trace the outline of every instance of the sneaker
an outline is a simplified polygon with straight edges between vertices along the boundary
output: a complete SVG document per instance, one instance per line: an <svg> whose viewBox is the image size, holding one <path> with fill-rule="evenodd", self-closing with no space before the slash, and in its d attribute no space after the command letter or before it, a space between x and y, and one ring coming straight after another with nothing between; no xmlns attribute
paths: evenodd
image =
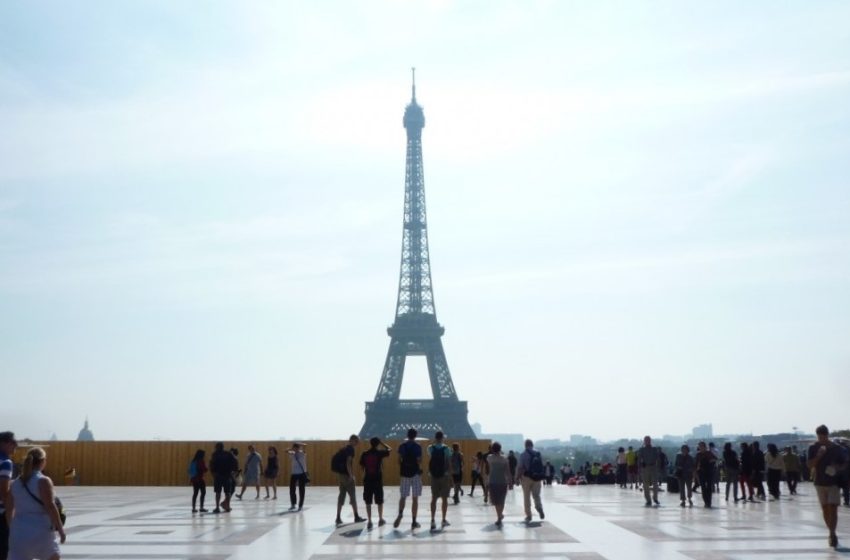
<svg viewBox="0 0 850 560"><path fill-rule="evenodd" d="M297 508L296 507L295 505L291 505L288 510L289 511L293 511Z"/></svg>
<svg viewBox="0 0 850 560"><path fill-rule="evenodd" d="M193 508L192 511L192 513L197 513L198 511L198 510Z"/></svg>
<svg viewBox="0 0 850 560"><path fill-rule="evenodd" d="M450 526L450 522L444 519L441 523L441 527L445 527Z"/></svg>
<svg viewBox="0 0 850 560"><path fill-rule="evenodd" d="M355 516L355 523L361 523L367 521L366 518L363 518L359 516Z"/></svg>
<svg viewBox="0 0 850 560"><path fill-rule="evenodd" d="M369 530L373 529L373 523L372 521L368 521L366 529Z"/></svg>
<svg viewBox="0 0 850 560"><path fill-rule="evenodd" d="M430 529L432 532L436 531L436 523L432 521L431 524Z"/></svg>
<svg viewBox="0 0 850 560"><path fill-rule="evenodd" d="M660 503L658 499L654 499L653 501L656 506L660 506Z"/></svg>
<svg viewBox="0 0 850 560"><path fill-rule="evenodd" d="M242 500L242 496L240 495L235 495L233 496L239 500Z"/></svg>
<svg viewBox="0 0 850 560"><path fill-rule="evenodd" d="M206 513L208 512L208 510L204 508L201 508L200 507L199 512Z"/></svg>
<svg viewBox="0 0 850 560"><path fill-rule="evenodd" d="M393 525L394 528L398 528L400 525L402 518L402 516L400 515L394 520Z"/></svg>
<svg viewBox="0 0 850 560"><path fill-rule="evenodd" d="M837 548L838 546L838 540L836 535L833 535L829 537L829 546L833 548Z"/></svg>
<svg viewBox="0 0 850 560"><path fill-rule="evenodd" d="M340 519L342 518L336 518L335 523L336 526L338 527L342 525L343 523L344 522Z"/></svg>
<svg viewBox="0 0 850 560"><path fill-rule="evenodd" d="M525 522L528 523L530 523L532 519L533 518L529 515L528 514L525 518Z"/></svg>
<svg viewBox="0 0 850 560"><path fill-rule="evenodd" d="M689 508L690 507L694 506L693 505L693 503L691 499L688 499Z"/></svg>
<svg viewBox="0 0 850 560"><path fill-rule="evenodd" d="M652 502L648 501L645 503L645 507L650 507L652 506Z"/></svg>
<svg viewBox="0 0 850 560"><path fill-rule="evenodd" d="M421 526L418 522L414 521L413 521L411 525L411 529L417 529L421 527Z"/></svg>
<svg viewBox="0 0 850 560"><path fill-rule="evenodd" d="M384 526L386 523L386 522L383 518L379 520L378 525L380 527Z"/></svg>
<svg viewBox="0 0 850 560"><path fill-rule="evenodd" d="M683 499L680 503L680 507L684 508L685 506L685 502Z"/></svg>
<svg viewBox="0 0 850 560"><path fill-rule="evenodd" d="M545 519L545 515L543 510L542 508L538 508L537 511L539 515L540 519Z"/></svg>
<svg viewBox="0 0 850 560"><path fill-rule="evenodd" d="M216 508L211 512L214 514L220 514L221 512L222 511L218 508Z"/></svg>

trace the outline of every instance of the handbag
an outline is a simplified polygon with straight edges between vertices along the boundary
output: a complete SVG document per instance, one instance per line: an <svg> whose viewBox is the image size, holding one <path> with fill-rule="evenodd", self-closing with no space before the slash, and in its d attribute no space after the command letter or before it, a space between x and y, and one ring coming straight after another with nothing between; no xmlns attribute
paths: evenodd
<svg viewBox="0 0 850 560"><path fill-rule="evenodd" d="M64 507L61 501L58 497L54 496L54 504L57 508L62 526L64 527L67 517L65 512ZM44 502L34 495L30 490L25 482L22 479L20 482L28 494L39 504L46 509Z"/></svg>

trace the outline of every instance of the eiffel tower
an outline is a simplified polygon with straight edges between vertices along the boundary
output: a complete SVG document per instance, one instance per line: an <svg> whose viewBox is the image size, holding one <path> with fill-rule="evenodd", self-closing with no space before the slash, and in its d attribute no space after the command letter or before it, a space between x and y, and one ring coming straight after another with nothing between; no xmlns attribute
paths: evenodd
<svg viewBox="0 0 850 560"><path fill-rule="evenodd" d="M416 100L415 73L413 68L412 100L405 110L403 122L407 138L403 233L398 297L394 324L386 330L391 338L381 379L374 401L366 403L365 412L366 420L360 432L360 438L376 437L403 439L409 427L415 428L423 435L431 437L436 431L442 431L449 437L459 439L476 439L468 421L467 402L458 400L441 341L444 329L437 321L432 286L428 244L421 137L425 122L423 110ZM433 399L400 399L400 393L407 356L422 355L426 357Z"/></svg>

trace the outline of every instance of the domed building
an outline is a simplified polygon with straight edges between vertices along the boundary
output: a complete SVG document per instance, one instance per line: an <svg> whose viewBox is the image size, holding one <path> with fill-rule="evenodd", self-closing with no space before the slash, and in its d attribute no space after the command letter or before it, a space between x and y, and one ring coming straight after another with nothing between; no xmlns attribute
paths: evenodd
<svg viewBox="0 0 850 560"><path fill-rule="evenodd" d="M77 441L94 441L94 437L92 432L89 428L88 418L85 419L84 427L80 431L78 435Z"/></svg>

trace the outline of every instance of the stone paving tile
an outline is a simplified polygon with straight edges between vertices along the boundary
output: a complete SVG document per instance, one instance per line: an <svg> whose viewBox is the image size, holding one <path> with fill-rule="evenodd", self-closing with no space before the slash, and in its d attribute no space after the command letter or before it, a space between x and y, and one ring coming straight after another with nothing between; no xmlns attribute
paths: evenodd
<svg viewBox="0 0 850 560"><path fill-rule="evenodd" d="M645 508L642 494L609 486L567 487L544 487L543 496L546 519L526 525L523 521L520 490L509 493L504 528L494 527L494 510L483 503L481 497L463 498L461 504L449 506L450 527L431 534L428 489L420 507L421 529L410 531L410 501L401 527L396 531L391 524L397 510L397 488L387 488L386 526L368 531L363 524L349 523L339 528L334 527L336 488L309 488L303 512L287 512L288 499L235 501L232 514L191 514L190 507L191 488L136 488L58 487L69 514L67 543L62 547L62 556L69 559L236 560L275 558L330 560L384 559L513 558L584 560L766 560L772 558L802 560L850 558L850 548L828 549L819 507L810 484L801 486L799 496L777 502L736 504L719 501L714 509L679 508L677 496L663 495L661 508ZM841 508L839 515L839 538L850 545L850 508ZM345 506L342 518L352 520L351 507ZM365 515L365 505L360 504L360 515Z"/></svg>

